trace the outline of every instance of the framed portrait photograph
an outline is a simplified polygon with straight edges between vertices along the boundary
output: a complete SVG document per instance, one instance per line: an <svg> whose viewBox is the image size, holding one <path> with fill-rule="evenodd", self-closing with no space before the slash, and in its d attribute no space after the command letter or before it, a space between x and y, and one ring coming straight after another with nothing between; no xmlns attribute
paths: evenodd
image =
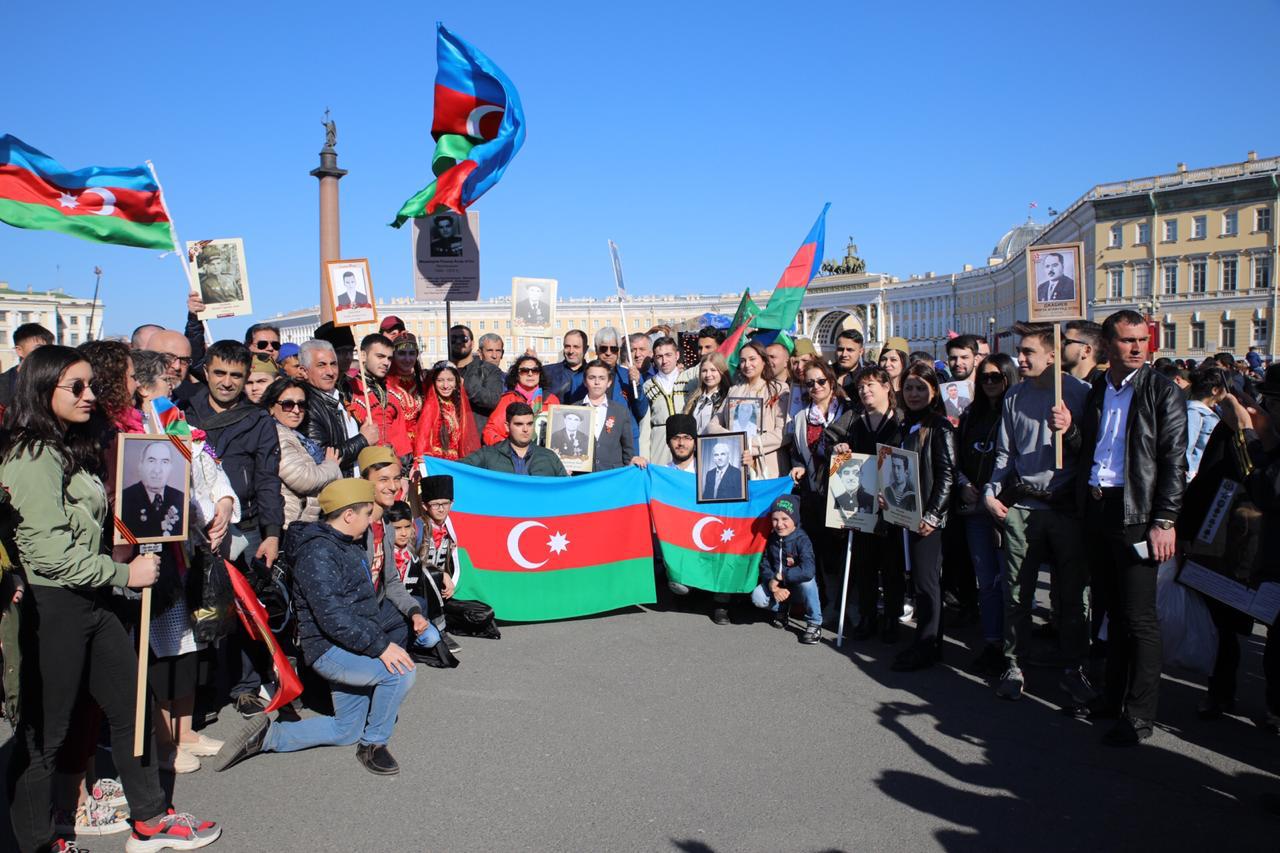
<svg viewBox="0 0 1280 853"><path fill-rule="evenodd" d="M953 419L958 419L973 401L973 389L968 381L955 381L942 384L940 388L946 415Z"/></svg>
<svg viewBox="0 0 1280 853"><path fill-rule="evenodd" d="M535 333L548 334L553 327L558 280L514 277L512 281L512 326L513 332Z"/></svg>
<svg viewBox="0 0 1280 853"><path fill-rule="evenodd" d="M190 444L184 439L163 434L132 434L120 433L118 437L115 505L115 514L139 544L183 541L187 538L190 512ZM115 535L115 544L130 544L129 539L117 528Z"/></svg>
<svg viewBox="0 0 1280 853"><path fill-rule="evenodd" d="M473 301L479 298L480 285L479 248L479 212L471 210L464 216L448 210L413 218L412 235L415 295L419 301Z"/></svg>
<svg viewBox="0 0 1280 853"><path fill-rule="evenodd" d="M187 251L195 286L206 307L198 316L201 321L252 314L252 307L243 242L240 238L221 239L187 242Z"/></svg>
<svg viewBox="0 0 1280 853"><path fill-rule="evenodd" d="M922 510L919 480L918 453L882 444L877 446L877 465L878 493L885 499L885 507L881 513L886 521L913 531L919 528Z"/></svg>
<svg viewBox="0 0 1280 853"><path fill-rule="evenodd" d="M548 411L548 422L546 433L545 446L557 455L568 472L590 472L593 466L595 445L595 432L592 418L594 409L590 406L554 405Z"/></svg>
<svg viewBox="0 0 1280 853"><path fill-rule="evenodd" d="M729 432L714 435L700 436L696 439L695 454L695 464L697 475L697 503L707 503L741 502L747 500L747 472L743 462L747 454L746 434L741 432Z"/></svg>
<svg viewBox="0 0 1280 853"><path fill-rule="evenodd" d="M1028 319L1032 322L1058 322L1085 318L1085 269L1083 261L1083 243L1030 246L1027 250L1027 291Z"/></svg>
<svg viewBox="0 0 1280 853"><path fill-rule="evenodd" d="M334 326L346 326L376 322L377 318L369 266L367 259L329 260L325 262L329 296L333 308Z"/></svg>
<svg viewBox="0 0 1280 853"><path fill-rule="evenodd" d="M742 432L746 435L748 448L757 444L761 425L764 402L763 398L757 397L730 397L726 399L726 410L727 428L732 431Z"/></svg>
<svg viewBox="0 0 1280 853"><path fill-rule="evenodd" d="M857 530L863 532L874 532L880 516L877 498L878 469L876 456L869 454L844 453L832 455L829 471L829 486L827 492L826 527Z"/></svg>

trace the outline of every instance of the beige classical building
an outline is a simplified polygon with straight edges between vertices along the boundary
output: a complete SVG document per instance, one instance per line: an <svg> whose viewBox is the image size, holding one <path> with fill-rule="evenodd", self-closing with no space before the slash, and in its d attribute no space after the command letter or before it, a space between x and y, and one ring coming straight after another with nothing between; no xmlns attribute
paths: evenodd
<svg viewBox="0 0 1280 853"><path fill-rule="evenodd" d="M25 323L38 323L54 333L56 343L75 347L101 333L104 306L99 302L94 312L92 300L71 296L59 289L47 291L17 290L5 282L0 282L0 369L7 369L16 363L17 357L14 347L13 334L17 327ZM92 315L92 330L89 324Z"/></svg>

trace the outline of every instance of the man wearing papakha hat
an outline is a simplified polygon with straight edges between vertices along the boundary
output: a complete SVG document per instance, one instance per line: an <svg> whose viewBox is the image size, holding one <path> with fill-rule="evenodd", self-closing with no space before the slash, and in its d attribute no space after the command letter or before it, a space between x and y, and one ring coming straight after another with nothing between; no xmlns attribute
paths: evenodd
<svg viewBox="0 0 1280 853"><path fill-rule="evenodd" d="M320 492L321 522L292 527L288 546L297 611L299 644L307 664L330 684L335 715L317 716L297 721L271 721L264 715L256 715L224 745L217 770L221 771L261 752L291 752L323 745L357 745L356 758L367 770L380 776L399 773L399 765L387 749L401 703L415 680L415 665L403 647L388 638L382 626L382 611L370 577L364 541L375 507L374 487L371 481L347 478L332 482Z"/></svg>
<svg viewBox="0 0 1280 853"><path fill-rule="evenodd" d="M375 503L371 523L365 538L366 552L371 577L382 614L382 625L389 638L408 649L411 637L415 637L427 629L429 624L420 606L408 592L396 567L394 552L394 535L383 522L383 513L400 498L402 487L402 467L393 450L385 446L372 446L360 451L357 461L361 476L373 486ZM446 643L453 652L456 645L450 638Z"/></svg>
<svg viewBox="0 0 1280 853"><path fill-rule="evenodd" d="M697 422L693 415L681 414L670 415L665 425L667 447L671 457L665 466L679 470L696 473L694 455L697 433Z"/></svg>

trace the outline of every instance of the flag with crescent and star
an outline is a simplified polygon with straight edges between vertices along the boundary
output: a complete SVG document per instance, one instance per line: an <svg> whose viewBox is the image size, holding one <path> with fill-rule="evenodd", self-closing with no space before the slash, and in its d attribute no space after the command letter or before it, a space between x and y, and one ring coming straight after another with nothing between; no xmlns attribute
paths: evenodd
<svg viewBox="0 0 1280 853"><path fill-rule="evenodd" d="M525 119L519 96L512 82L487 56L437 23L437 54L438 68L434 92L434 116L431 133L436 143L431 165L435 180L404 203L391 225L398 228L408 219L448 209L460 214L498 182L525 139Z"/></svg>
<svg viewBox="0 0 1280 853"><path fill-rule="evenodd" d="M656 601L646 473L634 466L575 477L535 477L492 472L456 462L427 457L424 462L428 475L449 474L454 480L454 500L449 517L459 546L456 597L489 603L500 620L537 621L571 618Z"/></svg>
<svg viewBox="0 0 1280 853"><path fill-rule="evenodd" d="M668 577L675 582L711 592L730 593L751 592L758 583L758 567L770 529L767 512L775 499L791 490L793 483L789 477L748 481L748 501L735 503L697 504L696 499L696 474L651 464L646 470L649 476L651 514Z"/></svg>
<svg viewBox="0 0 1280 853"><path fill-rule="evenodd" d="M171 225L161 200L160 190L151 172L145 165L133 167L112 167L92 166L70 171L52 158L11 135L2 135L0 139L0 221L19 228L56 231L96 242L164 250L173 249Z"/></svg>

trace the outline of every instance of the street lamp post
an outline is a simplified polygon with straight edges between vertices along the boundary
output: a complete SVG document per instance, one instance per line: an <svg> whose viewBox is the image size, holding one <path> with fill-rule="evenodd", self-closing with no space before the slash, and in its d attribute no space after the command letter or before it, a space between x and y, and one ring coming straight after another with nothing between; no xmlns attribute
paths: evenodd
<svg viewBox="0 0 1280 853"><path fill-rule="evenodd" d="M998 352L999 350L995 336L996 317L992 316L989 316L988 321L988 343L992 352Z"/></svg>

